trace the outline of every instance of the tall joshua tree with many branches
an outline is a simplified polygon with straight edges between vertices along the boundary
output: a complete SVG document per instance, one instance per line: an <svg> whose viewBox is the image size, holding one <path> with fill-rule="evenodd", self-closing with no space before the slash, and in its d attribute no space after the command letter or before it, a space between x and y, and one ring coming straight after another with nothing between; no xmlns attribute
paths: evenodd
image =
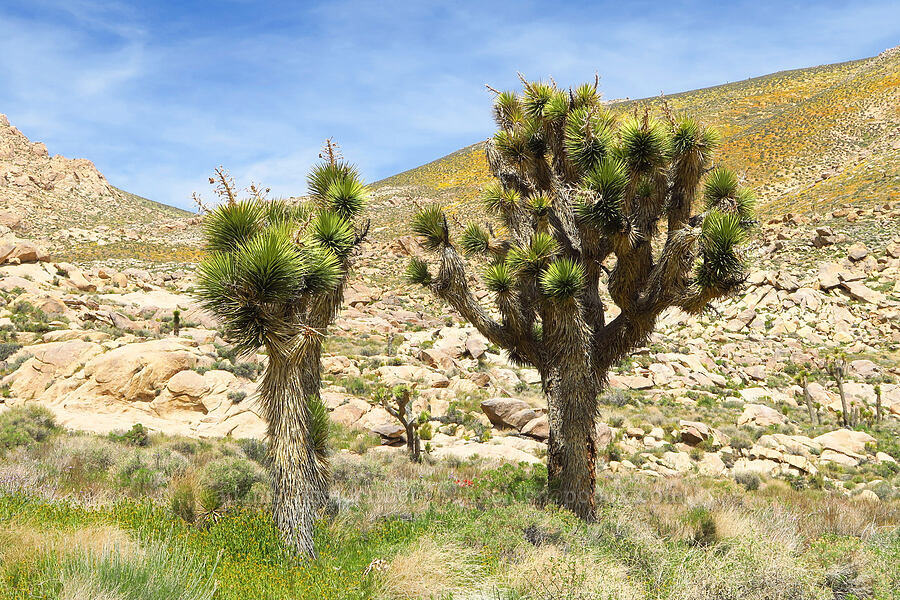
<svg viewBox="0 0 900 600"><path fill-rule="evenodd" d="M523 93L503 92L496 95L493 111L499 130L487 144L487 161L495 180L483 193L488 210L502 222L502 237L475 223L467 226L458 241L452 241L446 217L438 205L422 209L414 219L413 229L439 258L439 270L433 277L426 262L414 258L406 274L409 280L429 287L495 344L505 349L513 361L534 366L540 373L548 401L550 429L548 464L550 492L555 501L588 520L594 516L597 399L611 367L648 339L661 312L672 305L697 314L712 300L734 292L747 277L739 249L753 218L753 196L729 170L709 168L718 135L691 118L675 118L665 109L658 120L645 110L621 116L600 103L596 82L567 90L541 82L524 81ZM488 312L470 293L465 265L457 246L469 255L485 254L491 261L482 278L496 299L496 312ZM603 286L621 311L611 319L600 294ZM697 194L702 196L702 212L694 213ZM660 233L660 219L667 227Z"/></svg>
<svg viewBox="0 0 900 600"><path fill-rule="evenodd" d="M217 170L218 192L225 202L204 216L204 227L209 253L198 269L198 294L204 306L220 318L229 339L240 353L253 353L264 347L268 359L259 388L259 404L268 426L270 465L273 484L273 519L288 541L297 551L314 557L313 528L317 513L327 499L329 478L326 451L329 424L327 412L320 399L321 349L325 334L339 308L353 252L366 233L353 224L364 205L366 191L355 168L329 153L325 162L314 167L308 177L311 202L300 204L267 200L258 188L251 187L251 198L239 200L232 182L222 170Z"/></svg>

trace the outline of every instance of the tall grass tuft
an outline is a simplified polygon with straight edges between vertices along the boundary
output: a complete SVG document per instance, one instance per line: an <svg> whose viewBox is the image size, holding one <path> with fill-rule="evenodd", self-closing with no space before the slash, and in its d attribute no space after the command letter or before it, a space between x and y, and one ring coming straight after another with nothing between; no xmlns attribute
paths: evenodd
<svg viewBox="0 0 900 600"><path fill-rule="evenodd" d="M212 600L217 586L213 576L218 565L218 558L212 563L197 557L179 545L155 543L135 552L123 552L118 547L110 546L99 552L79 552L67 558L59 578L62 584L60 600L85 600L99 598L114 598L118 600Z"/></svg>

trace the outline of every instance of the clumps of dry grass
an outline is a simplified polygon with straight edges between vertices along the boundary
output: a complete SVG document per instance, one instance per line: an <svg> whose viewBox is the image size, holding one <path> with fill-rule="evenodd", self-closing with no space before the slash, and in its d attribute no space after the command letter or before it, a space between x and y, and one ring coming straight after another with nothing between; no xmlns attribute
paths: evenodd
<svg viewBox="0 0 900 600"><path fill-rule="evenodd" d="M525 598L539 598L543 600L637 600L643 597L643 592L629 575L626 567L610 557L584 550L566 551L554 545L545 545L527 549L513 561L509 563L502 581L503 587Z"/></svg>
<svg viewBox="0 0 900 600"><path fill-rule="evenodd" d="M0 525L0 563L9 565L26 562L40 556L50 556L61 557L77 552L99 552L108 547L114 546L127 550L134 550L139 546L124 530L111 526L92 526L68 530L50 529L42 529L26 524L12 522Z"/></svg>
<svg viewBox="0 0 900 600"><path fill-rule="evenodd" d="M475 550L446 539L436 540L430 537L422 537L408 548L394 557L389 563L383 578L383 584L388 597L399 599L415 598L420 599L438 599L458 594L468 593L483 587L485 582L483 570L478 563L478 555Z"/></svg>
<svg viewBox="0 0 900 600"><path fill-rule="evenodd" d="M802 563L796 554L778 544L750 538L741 538L718 546L715 552L698 549L690 550L677 567L672 597L685 600L824 600L829 597L825 590L817 584L821 581L821 575Z"/></svg>

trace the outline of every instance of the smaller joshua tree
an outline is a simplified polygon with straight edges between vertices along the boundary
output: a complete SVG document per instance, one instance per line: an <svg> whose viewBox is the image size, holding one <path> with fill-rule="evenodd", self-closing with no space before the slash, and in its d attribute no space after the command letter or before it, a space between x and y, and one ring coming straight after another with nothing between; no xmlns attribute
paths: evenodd
<svg viewBox="0 0 900 600"><path fill-rule="evenodd" d="M842 426L848 429L851 425L851 415L844 388L844 382L849 370L848 364L844 355L840 353L831 358L826 366L827 371L836 382L841 402L842 416Z"/></svg>
<svg viewBox="0 0 900 600"><path fill-rule="evenodd" d="M697 314L713 300L736 292L747 277L740 247L753 220L754 197L733 172L711 164L718 134L689 117L674 117L666 108L658 119L647 109L624 115L601 103L596 80L571 89L523 79L523 93L496 92L493 113L499 130L486 145L487 163L495 179L484 191L485 206L496 221L487 227L473 222L455 240L440 206L424 207L412 222L413 230L437 256L438 270L433 275L427 262L414 258L407 271L408 280L428 287L517 362L537 368L549 403L548 480L552 499L585 519L593 519L597 448L595 430L598 403L609 369L648 339L661 312L672 306ZM488 311L471 293L466 265L457 248L469 255L483 255L489 263L482 280L495 297L495 311ZM601 293L604 289L619 310L612 314Z"/></svg>
<svg viewBox="0 0 900 600"><path fill-rule="evenodd" d="M240 354L252 354L263 348L268 358L259 387L259 404L268 428L270 464L273 486L274 522L295 550L314 557L313 528L316 515L327 500L329 474L326 453L329 424L328 413L320 399L321 355L322 341L340 306L352 255L365 235L367 226L358 229L354 221L364 206L366 191L356 169L331 152L328 160L313 167L308 178L311 201L304 203L265 199L266 191L251 185L249 198L240 199L233 182L221 168L213 182L223 203L203 217L208 254L198 269L198 295L204 307L221 320L226 336Z"/></svg>
<svg viewBox="0 0 900 600"><path fill-rule="evenodd" d="M412 410L413 391L408 386L400 385L391 389L385 388L380 388L373 394L372 403L380 405L392 416L399 421L405 432L408 453L412 462L421 462L421 440L420 429L428 420L428 414L424 412L416 414Z"/></svg>

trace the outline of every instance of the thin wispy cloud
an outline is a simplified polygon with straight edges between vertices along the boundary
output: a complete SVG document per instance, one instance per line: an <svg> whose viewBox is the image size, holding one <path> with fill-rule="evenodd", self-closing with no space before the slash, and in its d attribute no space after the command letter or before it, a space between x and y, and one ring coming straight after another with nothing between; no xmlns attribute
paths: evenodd
<svg viewBox="0 0 900 600"><path fill-rule="evenodd" d="M866 57L900 42L900 6L895 1L794 3L776 2L570 2L558 3L465 1L445 4L410 2L227 2L203 3L84 0L11 0L0 7L0 109L31 138L46 142L51 152L92 159L115 186L157 200L188 208L192 190L204 190L206 177L217 164L227 165L240 182L260 181L282 195L303 193L306 170L326 137L334 136L371 181L434 159L490 135L490 96L483 83L502 88L517 87L517 70L532 78L552 76L561 84L578 83L599 73L606 98L641 97L719 84L775 71Z"/></svg>

